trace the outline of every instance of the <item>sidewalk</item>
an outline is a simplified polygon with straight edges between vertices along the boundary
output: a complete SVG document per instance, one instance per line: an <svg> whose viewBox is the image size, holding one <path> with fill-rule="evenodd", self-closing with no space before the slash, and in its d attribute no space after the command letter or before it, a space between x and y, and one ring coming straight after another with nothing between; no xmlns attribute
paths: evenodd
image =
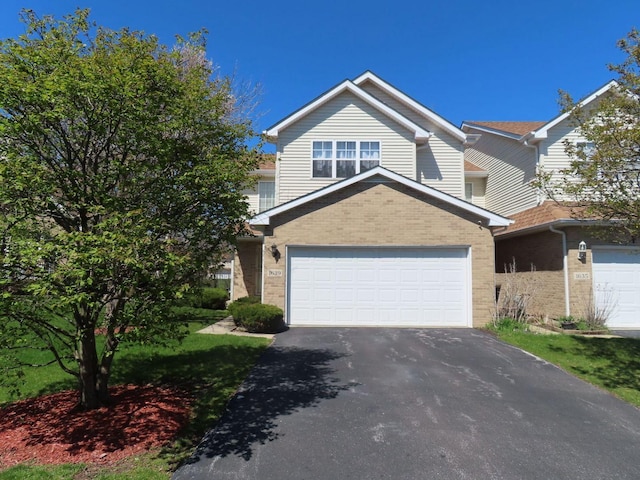
<svg viewBox="0 0 640 480"><path fill-rule="evenodd" d="M222 320L198 331L195 333L208 334L227 334L241 336L259 337L273 339L275 335L270 334L249 333L238 327L234 323L230 316Z"/></svg>

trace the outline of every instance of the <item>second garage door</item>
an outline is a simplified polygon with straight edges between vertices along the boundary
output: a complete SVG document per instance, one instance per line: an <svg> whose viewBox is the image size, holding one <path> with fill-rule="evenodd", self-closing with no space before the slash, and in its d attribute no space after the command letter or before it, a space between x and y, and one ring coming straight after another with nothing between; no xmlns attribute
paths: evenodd
<svg viewBox="0 0 640 480"><path fill-rule="evenodd" d="M606 325L610 328L640 328L640 249L623 247L597 247L592 250L593 258L593 276L596 306L601 311L609 313L609 319Z"/></svg>
<svg viewBox="0 0 640 480"><path fill-rule="evenodd" d="M288 252L288 311L287 318L290 325L383 326L429 326L462 327L471 326L470 301L470 266L469 249L464 247L442 248L317 247L289 247Z"/></svg>

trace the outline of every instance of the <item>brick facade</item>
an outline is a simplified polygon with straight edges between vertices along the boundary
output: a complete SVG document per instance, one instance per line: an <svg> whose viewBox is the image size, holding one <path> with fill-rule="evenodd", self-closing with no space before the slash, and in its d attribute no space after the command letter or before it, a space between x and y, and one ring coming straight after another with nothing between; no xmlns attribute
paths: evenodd
<svg viewBox="0 0 640 480"><path fill-rule="evenodd" d="M265 232L264 281L263 302L286 308L286 249L288 245L437 246L470 246L472 263L472 315L473 326L482 326L490 320L494 302L494 244L491 230L478 224L480 219L469 213L397 183L359 182L271 218L271 226ZM270 247L275 244L282 256L277 260L270 254ZM267 276L269 269L282 272L282 276ZM245 263L240 275L249 273Z"/></svg>
<svg viewBox="0 0 640 480"><path fill-rule="evenodd" d="M246 239L238 244L234 258L233 273L232 301L242 297L261 295L260 277L262 249L262 243L253 239Z"/></svg>
<svg viewBox="0 0 640 480"><path fill-rule="evenodd" d="M517 281L522 282L535 292L531 300L529 313L536 316L556 318L565 315L565 298L562 241L562 235L547 230L532 235L512 237L505 239L496 238L496 287L501 288L507 280L505 276L510 275L510 266L515 260Z"/></svg>
<svg viewBox="0 0 640 480"><path fill-rule="evenodd" d="M505 282L505 268L515 259L518 275L523 281L535 283L536 297L532 300L530 313L537 316L555 318L566 316L565 285L563 263L562 235L546 230L528 235L515 236L504 239L496 238L496 284L498 288ZM593 300L593 282L591 246L609 244L616 239L607 237L587 227L567 227L562 229L566 236L570 315L577 317L582 316ZM584 261L578 258L578 246L581 241L585 242L588 246Z"/></svg>

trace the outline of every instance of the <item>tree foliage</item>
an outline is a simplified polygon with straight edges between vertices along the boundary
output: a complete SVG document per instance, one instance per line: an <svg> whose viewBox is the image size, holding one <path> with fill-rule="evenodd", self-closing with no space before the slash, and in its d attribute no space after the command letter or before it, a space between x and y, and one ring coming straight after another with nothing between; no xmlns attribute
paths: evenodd
<svg viewBox="0 0 640 480"><path fill-rule="evenodd" d="M248 208L243 193L258 155L245 145L254 132L230 78L217 75L211 63L206 60L203 34L178 39L173 49L160 44L156 37L125 29L115 31L93 25L86 9L60 19L39 16L25 9L20 16L26 25L26 34L0 42L0 309L0 348L13 353L24 346L49 350L52 361L79 379L81 406L93 409L108 400L107 386L118 343L128 338L149 342L180 335L180 325L171 319L169 305L194 283L204 268L216 262L242 229ZM13 368L19 355L4 364Z"/></svg>
<svg viewBox="0 0 640 480"><path fill-rule="evenodd" d="M625 39L619 40L618 45L627 57L620 65L609 65L610 70L618 74L617 85L590 105L577 104L566 92L561 100L565 111L571 112L570 118L574 121L586 142L565 142L565 149L571 160L570 166L554 175L551 171L540 175L536 184L543 187L552 198L568 201L575 206L574 213L578 218L596 219L617 224L632 238L640 236L640 32L632 30Z"/></svg>

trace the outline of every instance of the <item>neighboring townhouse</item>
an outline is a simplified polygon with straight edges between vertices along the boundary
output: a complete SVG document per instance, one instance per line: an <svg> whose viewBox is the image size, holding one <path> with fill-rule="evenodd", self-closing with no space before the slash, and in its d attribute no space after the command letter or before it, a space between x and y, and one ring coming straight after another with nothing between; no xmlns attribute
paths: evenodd
<svg viewBox="0 0 640 480"><path fill-rule="evenodd" d="M483 166L464 161L465 146L478 140L480 135L466 133L369 71L354 79L342 82L266 130L265 137L277 147L274 169L267 164L256 173L262 178L257 191L247 195L256 214L248 223L255 233L240 240L233 263L232 298L259 294L264 302L283 307L288 325L482 326L490 320L495 298L494 232L509 226L510 220L486 209L485 189L490 173ZM273 208L264 209L271 195L273 191Z"/></svg>
<svg viewBox="0 0 640 480"><path fill-rule="evenodd" d="M485 207L514 220L513 224L495 233L496 259L499 286L504 273L514 259L519 272L535 281L538 293L533 301L533 307L538 314L552 317L569 316L582 316L587 307L609 312L608 326L612 328L640 328L640 248L632 243L631 239L617 238L615 228L610 229L610 238L606 239L594 235L593 226L598 225L597 221L577 220L568 203L557 203L546 198L530 185L539 171L555 174L569 166L570 160L565 152L565 141L577 144L585 141L567 112L547 122L463 122L462 129L466 134L479 136L477 141L465 149L465 160L486 171ZM589 109L617 83L611 81L580 102L581 109Z"/></svg>

